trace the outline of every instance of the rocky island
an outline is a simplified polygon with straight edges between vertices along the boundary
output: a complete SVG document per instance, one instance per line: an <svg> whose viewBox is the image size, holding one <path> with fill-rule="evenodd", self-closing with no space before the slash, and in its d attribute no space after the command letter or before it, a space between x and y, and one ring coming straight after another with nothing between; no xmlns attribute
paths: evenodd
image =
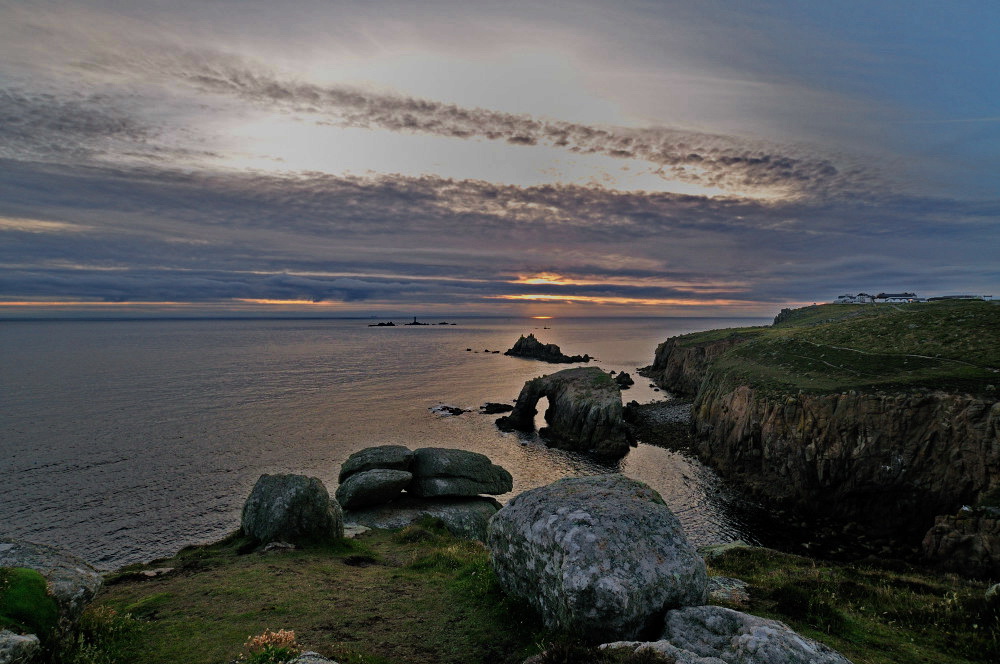
<svg viewBox="0 0 1000 664"><path fill-rule="evenodd" d="M497 426L502 430L533 431L537 403L543 396L548 399L549 405L544 415L547 426L539 432L551 445L559 448L593 453L605 458L620 458L628 452L631 436L624 421L620 388L610 375L595 367L585 367L565 370L533 379L525 383L510 414L497 419Z"/></svg>
<svg viewBox="0 0 1000 664"><path fill-rule="evenodd" d="M993 518L979 519L986 531L972 532L972 519L939 519L935 535L929 533L938 515L953 515L964 505L988 515L1000 490L1000 400L996 386L1000 381L1000 305L984 302L937 302L902 306L819 305L784 313L771 327L718 330L670 338L657 348L654 363L643 372L664 389L693 396L692 425L700 457L769 503L807 514L820 514L863 525L869 532L891 533L907 547L917 545L928 535L928 556L945 549L949 553L938 562L964 571L996 576L1000 571L1000 549L992 546L996 536ZM962 534L943 532L960 522Z"/></svg>
<svg viewBox="0 0 1000 664"><path fill-rule="evenodd" d="M535 338L532 333L526 337L521 335L512 348L503 353L508 356L539 360L551 363L585 363L593 359L588 355L577 355L569 356L562 353L559 346L555 344L543 344Z"/></svg>

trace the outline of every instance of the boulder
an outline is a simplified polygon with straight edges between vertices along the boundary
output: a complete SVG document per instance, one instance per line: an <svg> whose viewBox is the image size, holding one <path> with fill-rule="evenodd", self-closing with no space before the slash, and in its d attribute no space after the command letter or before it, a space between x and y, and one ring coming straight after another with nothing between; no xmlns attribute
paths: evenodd
<svg viewBox="0 0 1000 664"><path fill-rule="evenodd" d="M0 538L0 567L32 569L40 573L46 582L47 592L55 601L58 611L57 639L67 637L74 633L82 612L96 594L103 581L101 574L86 562L69 553L56 548L12 539Z"/></svg>
<svg viewBox="0 0 1000 664"><path fill-rule="evenodd" d="M533 431L537 403L543 396L549 400L549 406L545 413L545 420L548 426L540 432L552 446L565 449L594 453L599 456L618 459L629 451L630 435L624 420L620 389L611 376L596 367L583 367L565 370L527 381L521 391L512 414L497 419L496 424L502 430Z"/></svg>
<svg viewBox="0 0 1000 664"><path fill-rule="evenodd" d="M385 445L366 448L352 454L342 465L338 480L342 484L346 478L353 474L373 469L409 470L413 456L413 452L404 446L396 445Z"/></svg>
<svg viewBox="0 0 1000 664"><path fill-rule="evenodd" d="M395 501L390 505L377 506L356 510L347 510L344 515L345 521L349 526L366 526L370 528L400 529L415 523L426 517L439 518L452 534L461 538L485 541L489 519L500 509L500 503L494 499L482 497L462 498L437 498L421 499L405 497Z"/></svg>
<svg viewBox="0 0 1000 664"><path fill-rule="evenodd" d="M667 609L705 603L707 576L704 562L686 539L679 522L655 491L642 483L617 474L600 476L565 479L519 494L491 519L487 543L498 579L507 592L528 601L539 611L547 627L585 636L590 640L633 639L659 622Z"/></svg>
<svg viewBox="0 0 1000 664"><path fill-rule="evenodd" d="M635 384L634 380L631 378L630 374L626 372L622 372L613 378L620 389L628 389Z"/></svg>
<svg viewBox="0 0 1000 664"><path fill-rule="evenodd" d="M379 468L352 474L340 485L335 493L337 502L345 509L355 509L387 503L394 499L409 485L413 478L412 473L403 470L377 469Z"/></svg>
<svg viewBox="0 0 1000 664"><path fill-rule="evenodd" d="M302 653L295 658L289 661L289 664L337 664L337 662L324 657L313 651L308 651Z"/></svg>
<svg viewBox="0 0 1000 664"><path fill-rule="evenodd" d="M729 664L851 664L849 660L831 648L797 633L781 622L751 615L730 609L716 606L693 606L667 612L662 638L680 650L705 658L717 658Z"/></svg>
<svg viewBox="0 0 1000 664"><path fill-rule="evenodd" d="M483 414L496 414L510 412L513 410L514 406L511 404L492 402L487 402L480 407L480 412Z"/></svg>
<svg viewBox="0 0 1000 664"><path fill-rule="evenodd" d="M33 661L40 648L40 642L37 636L31 634L27 635L20 635L8 630L0 630L0 664L26 664Z"/></svg>
<svg viewBox="0 0 1000 664"><path fill-rule="evenodd" d="M415 496L424 497L455 496L475 496L481 494L499 495L511 491L513 487L512 477L508 471L492 462L485 455L464 450L445 448L422 448L415 451L412 469L414 479L407 490Z"/></svg>
<svg viewBox="0 0 1000 664"><path fill-rule="evenodd" d="M331 499L323 483L317 478L291 474L265 475L259 478L243 507L241 525L244 535L260 542L284 541L290 543L324 541L343 537L343 517L339 504Z"/></svg>

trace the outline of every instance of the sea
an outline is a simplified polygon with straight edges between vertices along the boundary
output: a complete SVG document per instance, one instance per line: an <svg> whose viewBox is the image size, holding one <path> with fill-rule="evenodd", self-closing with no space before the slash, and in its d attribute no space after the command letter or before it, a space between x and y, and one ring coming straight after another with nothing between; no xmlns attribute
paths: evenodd
<svg viewBox="0 0 1000 664"><path fill-rule="evenodd" d="M369 319L0 320L0 535L66 548L104 571L168 556L185 546L215 541L239 528L241 507L256 480L263 473L298 473L320 478L333 495L341 463L352 453L375 444L457 448L483 453L513 473L513 492L497 497L502 503L521 492L567 477L616 472L644 481L660 492L696 545L756 540L753 506L705 466L684 452L642 442L617 464L601 464L585 455L552 449L536 434L503 433L477 408L487 402L513 402L526 380L575 365L554 365L502 355L522 334L533 333L541 342L558 344L564 353L595 356L591 366L631 373L637 384L622 397L642 403L671 398L634 373L652 362L656 345L671 336L699 330L762 324L760 319L676 318L578 319L452 318L425 320L433 325L372 327ZM469 410L461 415L440 414L440 404Z"/></svg>

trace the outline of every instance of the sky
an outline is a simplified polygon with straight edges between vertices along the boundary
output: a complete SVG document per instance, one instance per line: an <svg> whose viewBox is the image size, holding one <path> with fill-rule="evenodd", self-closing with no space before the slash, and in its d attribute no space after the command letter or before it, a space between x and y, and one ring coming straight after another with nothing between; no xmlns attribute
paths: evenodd
<svg viewBox="0 0 1000 664"><path fill-rule="evenodd" d="M921 296L1000 293L1000 4L993 0L509 1L168 0L0 1L0 317L176 315L441 316L771 316L784 307L830 301L842 293L912 291Z"/></svg>

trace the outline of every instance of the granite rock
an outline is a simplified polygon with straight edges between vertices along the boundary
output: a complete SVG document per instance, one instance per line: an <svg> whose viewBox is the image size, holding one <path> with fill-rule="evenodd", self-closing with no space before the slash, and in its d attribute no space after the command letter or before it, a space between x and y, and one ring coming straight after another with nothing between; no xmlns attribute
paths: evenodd
<svg viewBox="0 0 1000 664"><path fill-rule="evenodd" d="M508 471L493 463L485 455L464 450L445 448L422 448L415 451L412 469L414 479L406 491L419 497L464 496L475 496L481 494L499 495L511 491L513 487L512 477Z"/></svg>
<svg viewBox="0 0 1000 664"><path fill-rule="evenodd" d="M331 499L323 483L317 478L291 474L275 475L264 474L259 478L243 507L241 525L243 534L262 543L281 541L292 543L329 540L343 537L343 518L340 505Z"/></svg>
<svg viewBox="0 0 1000 664"><path fill-rule="evenodd" d="M341 483L336 492L336 499L343 509L357 509L387 503L394 499L409 485L413 478L413 474L407 471L376 468L352 474L345 481Z"/></svg>
<svg viewBox="0 0 1000 664"><path fill-rule="evenodd" d="M409 470L413 459L413 451L404 446L396 445L384 445L365 448L352 454L348 458L342 465L338 480L341 484L352 474L374 469Z"/></svg>

